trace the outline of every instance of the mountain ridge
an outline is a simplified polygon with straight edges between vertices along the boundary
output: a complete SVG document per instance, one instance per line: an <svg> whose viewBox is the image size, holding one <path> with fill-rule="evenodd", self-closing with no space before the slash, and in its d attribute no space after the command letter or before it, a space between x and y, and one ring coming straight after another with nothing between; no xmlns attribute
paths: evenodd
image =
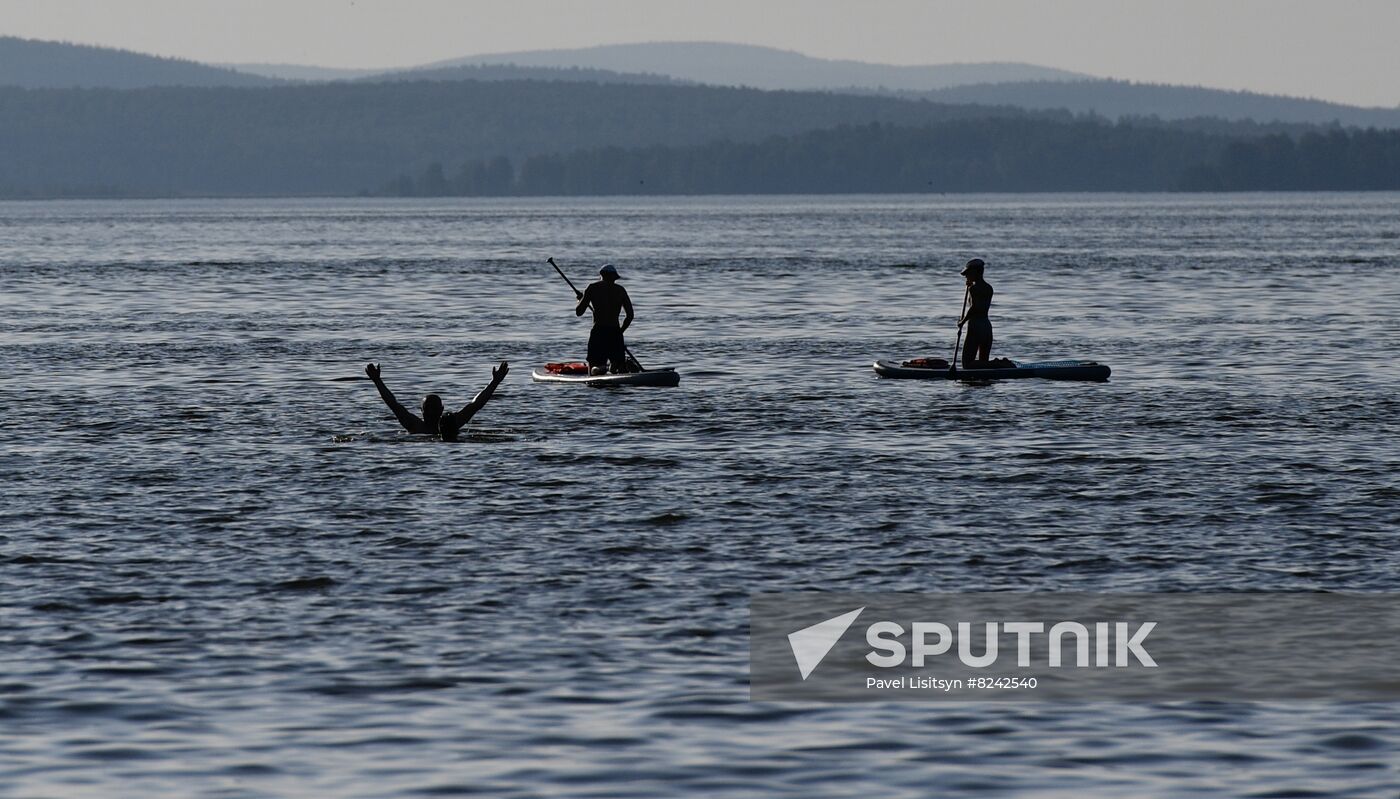
<svg viewBox="0 0 1400 799"><path fill-rule="evenodd" d="M619 80L618 76L667 76L679 81L709 85L737 85L762 89L877 94L958 104L1019 107L1034 110L1062 109L1114 118L1157 116L1171 121L1215 117L1231 121L1252 119L1261 123L1328 124L1335 122L1350 126L1400 127L1400 109L1361 107L1317 99L1194 86L1134 82L1012 62L902 66L810 57L794 51L751 45L708 42L651 42L566 49L487 53L433 62L417 67L355 76L361 80L452 79L451 71L492 66L516 66L521 68L601 70L615 75L594 74L600 80Z"/></svg>
<svg viewBox="0 0 1400 799"><path fill-rule="evenodd" d="M1083 79L1092 76L1049 67L1013 62L894 65L851 60L816 58L796 51L755 45L703 41L598 45L593 47L480 54L425 64L425 69L482 64L515 64L524 66L585 67L628 73L651 73L712 85L791 90L826 90L853 88L924 91L957 85L1010 81Z"/></svg>
<svg viewBox="0 0 1400 799"><path fill-rule="evenodd" d="M1092 113L1111 118L1158 116L1169 121L1209 117L1234 121L1251 120L1263 123L1276 122L1291 124L1327 124L1335 122L1346 126L1400 128L1400 108L1355 106L1318 99L1181 85L1137 82L1112 79L1096 79L1088 81L1014 82L958 86L924 92L908 92L896 94L942 103L1016 106L1030 110L1067 110L1074 113Z"/></svg>
<svg viewBox="0 0 1400 799"><path fill-rule="evenodd" d="M376 191L391 193L669 193L725 191L978 190L1163 190L1185 185L1208 188L1367 189L1400 187L1400 133L1200 120L1187 125L1151 120L1112 123L1095 116L825 92L770 91L696 85L540 81L411 81L296 83L268 88L205 87L195 88L0 90L0 197L349 195ZM1316 174L1338 176L1334 183L1318 183Z"/></svg>
<svg viewBox="0 0 1400 799"><path fill-rule="evenodd" d="M117 48L0 36L0 85L32 89L98 88L128 89L168 86L210 87L215 86L252 87L280 85L283 81L185 59L162 57Z"/></svg>
<svg viewBox="0 0 1400 799"><path fill-rule="evenodd" d="M847 94L871 94L955 104L1093 113L1108 118L1156 117L1170 121L1214 117L1229 121L1254 120L1261 123L1332 124L1360 127L1400 127L1400 109L1360 107L1316 99L1166 84L1137 83L1012 62L903 66L811 57L794 51L754 45L707 42L656 42L605 45L583 48L481 54L398 69L345 69L286 65L211 65L108 48L0 36L0 84L30 88L146 88L156 86L202 86L269 87L283 84L352 81L387 82L478 80L541 80L629 84L660 83L750 87L768 91L820 91Z"/></svg>
<svg viewBox="0 0 1400 799"><path fill-rule="evenodd" d="M288 84L265 89L160 87L134 90L78 89L35 91L0 87L0 192L0 196L73 194L94 187L113 186L135 195L352 194L404 169L416 171L432 161L453 162L500 155L516 159L537 154L605 146L687 145L719 140L746 141L851 123L927 124L948 119L1055 114L939 104L886 97L664 84L616 84L551 81L418 81L396 82L344 81L320 84Z"/></svg>

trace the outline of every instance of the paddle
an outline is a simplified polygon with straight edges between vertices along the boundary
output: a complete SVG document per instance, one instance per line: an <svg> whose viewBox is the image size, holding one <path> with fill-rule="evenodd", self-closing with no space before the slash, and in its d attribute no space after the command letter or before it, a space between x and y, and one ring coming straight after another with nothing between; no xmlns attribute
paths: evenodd
<svg viewBox="0 0 1400 799"><path fill-rule="evenodd" d="M556 263L552 257L550 257L546 260L575 292L576 296L581 295L573 283Z"/></svg>
<svg viewBox="0 0 1400 799"><path fill-rule="evenodd" d="M970 287L965 289L964 300L962 310L959 315L959 321L957 337L955 341L955 345L951 362L950 373L956 373L958 361L958 351L960 346L963 329L963 319L965 315L970 294Z"/></svg>
<svg viewBox="0 0 1400 799"><path fill-rule="evenodd" d="M577 297L582 295L576 287L568 277L556 263L552 257L548 257L547 261L574 291ZM644 371L644 368L628 348L624 345L624 350L628 358L637 371Z"/></svg>

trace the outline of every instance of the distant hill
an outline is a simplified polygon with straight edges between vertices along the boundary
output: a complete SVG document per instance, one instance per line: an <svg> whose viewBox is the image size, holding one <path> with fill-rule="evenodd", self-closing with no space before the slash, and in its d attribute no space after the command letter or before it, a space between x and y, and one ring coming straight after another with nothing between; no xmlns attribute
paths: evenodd
<svg viewBox="0 0 1400 799"><path fill-rule="evenodd" d="M1210 117L1228 120L1314 124L1339 123L1344 126L1400 128L1400 109L1362 108L1323 101L1237 91L1108 80L1085 80L1064 82L1017 82L960 86L916 93L912 96L940 102L1015 106L1030 109L1064 109L1078 113L1093 113L1112 118L1154 116L1168 120Z"/></svg>
<svg viewBox="0 0 1400 799"><path fill-rule="evenodd" d="M882 94L946 103L1063 110L1101 115L1109 118L1156 117L1165 120L1207 119L1307 125L1340 123L1345 126L1400 128L1400 109L1362 108L1317 100L1245 92L1111 80L1046 67L1015 63L990 63L902 66L814 58L795 52L757 46L701 42L666 42L599 46L590 48L486 54L448 60L412 69L373 72L278 65L240 65L244 70L296 80L490 80L531 79L629 83L674 82L784 90Z"/></svg>
<svg viewBox="0 0 1400 799"><path fill-rule="evenodd" d="M611 45L577 49L513 52L471 56L426 65L435 68L482 64L513 64L523 66L591 68L624 73L646 73L670 76L680 80L724 86L744 86L766 89L812 90L849 88L924 91L966 84L1083 79L1090 76L1051 68L1015 63L991 63L903 66L814 58L799 53L761 46L704 42L666 42Z"/></svg>
<svg viewBox="0 0 1400 799"><path fill-rule="evenodd" d="M251 87L276 85L277 80L184 60L152 56L118 49L0 36L0 86L15 86L23 88L114 88L123 89L168 86L208 87L215 86Z"/></svg>
<svg viewBox="0 0 1400 799"><path fill-rule="evenodd" d="M1032 112L976 106L960 107L886 97L810 92L780 92L700 86L610 84L551 81L428 81L298 84L253 90L229 88L74 89L37 92L0 87L0 196L352 194L377 187L400 172L418 173L431 162L450 164L500 156L513 159L593 147L686 146L721 140L741 142L847 124L925 125L943 120L1028 115Z"/></svg>
<svg viewBox="0 0 1400 799"><path fill-rule="evenodd" d="M1095 117L972 105L957 106L879 96L695 86L546 81L418 81L293 84L268 88L0 89L0 197L345 195L368 192L408 195L746 192L1156 190L1189 187L1212 189L1400 189L1400 131L1354 133L1339 128L1283 130L1254 123L1133 121L1112 124Z"/></svg>
<svg viewBox="0 0 1400 799"><path fill-rule="evenodd" d="M747 86L772 90L817 90L886 93L948 103L1019 107L1029 109L1064 109L1077 113L1093 113L1112 118L1156 116L1168 120L1207 118L1305 124L1341 124L1347 126L1400 128L1400 109L1362 108L1317 100L1235 91L1110 80L1051 68L1019 63L991 63L900 66L813 58L799 53L758 46L696 42L671 42L599 46L585 49L536 51L481 55L441 62L407 74L435 70L441 79L451 79L451 68L491 64L601 70L612 73L665 75L683 81L715 85Z"/></svg>
<svg viewBox="0 0 1400 799"><path fill-rule="evenodd" d="M214 66L233 70L243 73L272 78L282 81L309 82L321 82L337 80L350 80L386 72L382 69L340 68L284 64L236 63L214 64Z"/></svg>
<svg viewBox="0 0 1400 799"><path fill-rule="evenodd" d="M220 66L252 74L294 82L325 82L340 81L395 82L422 80L441 81L464 80L556 80L570 82L649 84L687 83L666 75L656 74L619 72L582 66L534 66L499 63L474 63L454 65L432 65L389 70L375 69L351 69L281 64L225 64Z"/></svg>
<svg viewBox="0 0 1400 799"><path fill-rule="evenodd" d="M580 193L728 191L1119 190L1198 188L1374 189L1400 187L1400 131L1366 133L1287 122L1229 121L1221 117L1293 118L1284 112L1310 107L1322 123L1385 124L1388 116L1343 116L1346 106L1256 95L1101 81L994 84L892 95L889 90L766 90L685 83L681 78L587 66L460 64L328 82L284 82L181 61L97 48L0 38L0 76L16 82L0 90L0 197L415 194ZM1065 110L1075 108L1126 118L1117 124ZM84 86L103 81L122 88L58 88L71 82ZM1021 103L1059 110L1034 110L989 102ZM966 104L931 102L966 97Z"/></svg>
<svg viewBox="0 0 1400 799"><path fill-rule="evenodd" d="M664 75L637 73L624 73L584 67L542 67L496 64L482 64L416 69L372 74L358 79L365 82L426 81L456 81L463 80L496 81L528 80L656 85L677 85L685 82Z"/></svg>

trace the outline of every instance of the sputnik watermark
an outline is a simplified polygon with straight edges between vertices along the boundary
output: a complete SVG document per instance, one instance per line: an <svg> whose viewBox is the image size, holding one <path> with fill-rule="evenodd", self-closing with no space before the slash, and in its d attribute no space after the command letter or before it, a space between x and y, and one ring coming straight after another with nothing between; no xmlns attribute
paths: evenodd
<svg viewBox="0 0 1400 799"><path fill-rule="evenodd" d="M888 700L897 698L980 699L1296 699L1400 700L1400 599L1393 595L1281 594L1096 594L814 595L754 595L751 616L751 695L756 699Z"/></svg>
<svg viewBox="0 0 1400 799"><path fill-rule="evenodd" d="M876 667L889 668L903 665L907 657L914 667L923 667L928 659L948 653L956 638L958 659L968 667L987 668L997 665L1001 651L998 643L1001 631L1016 636L1017 667L1024 668L1031 666L1033 637L1046 634L1048 641L1048 666L1055 669L1064 666L1065 639L1070 637L1075 655L1073 666L1090 667L1090 641L1094 643L1095 656L1092 665L1098 667L1139 665L1155 669L1157 664L1142 645L1156 624L1153 620L1134 625L1124 622L1096 622L1090 625L1074 621L1060 621L1050 626L1047 634L1045 622L989 622L984 625L985 633L980 656L972 651L975 645L972 622L958 622L956 637L948 625L940 622L914 622L911 627L911 644L907 648L901 640L906 630L897 623L884 620L867 628L867 643L875 649L865 659ZM1110 662L1110 644L1117 657Z"/></svg>
<svg viewBox="0 0 1400 799"><path fill-rule="evenodd" d="M818 623L789 634L788 639L802 679L806 680L865 608L859 608L849 612Z"/></svg>
<svg viewBox="0 0 1400 799"><path fill-rule="evenodd" d="M949 654L956 642L956 657L964 666L980 669L995 667L1003 651L998 644L1002 633L1015 635L1017 668L1031 667L1033 642L1039 634L1047 637L1046 659L1049 668L1065 667L1066 638L1070 639L1074 667L1091 667L1091 643L1094 653L1092 667L1139 665L1155 669L1156 662L1143 646L1146 638L1156 626L1155 620L1132 625L1125 622L1095 622L1091 624L1065 620L1048 625L1044 622L1013 621L984 623L981 653L977 654L972 622L956 622L955 628L941 622L912 622L908 631L909 644L905 645L906 628L895 621L878 621L866 627L865 638L871 649L864 659L877 668L896 668L907 664L922 669L934 658ZM864 606L791 633L788 638L802 681L807 679L864 610ZM921 680L867 678L867 686L875 688L919 686L930 687ZM944 691L955 688L947 681L936 681Z"/></svg>

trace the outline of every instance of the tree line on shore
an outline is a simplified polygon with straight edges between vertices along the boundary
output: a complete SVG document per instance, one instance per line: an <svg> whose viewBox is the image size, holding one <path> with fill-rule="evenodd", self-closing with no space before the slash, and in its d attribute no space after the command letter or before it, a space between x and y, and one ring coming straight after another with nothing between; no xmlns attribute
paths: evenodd
<svg viewBox="0 0 1400 799"><path fill-rule="evenodd" d="M379 194L394 196L491 196L1003 192L1400 190L1400 131L1330 129L1239 138L1153 125L1082 120L1069 123L1030 119L955 120L931 126L905 127L871 123L768 138L758 142L716 142L689 147L589 148L562 154L539 154L515 162L504 156L467 161L450 170L436 160L415 174L404 173L380 187Z"/></svg>

